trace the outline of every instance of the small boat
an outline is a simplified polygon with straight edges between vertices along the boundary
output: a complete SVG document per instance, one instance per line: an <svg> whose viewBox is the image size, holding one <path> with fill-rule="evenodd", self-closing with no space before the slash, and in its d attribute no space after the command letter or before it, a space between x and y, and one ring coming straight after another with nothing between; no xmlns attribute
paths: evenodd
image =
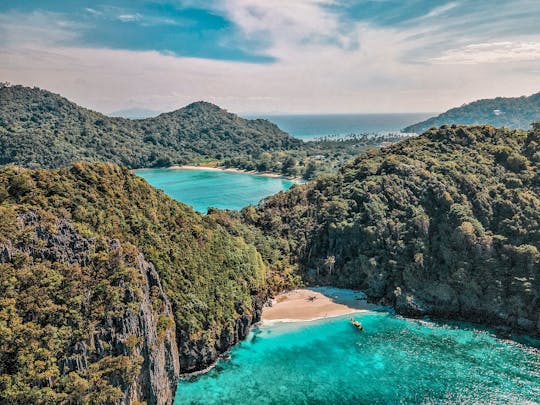
<svg viewBox="0 0 540 405"><path fill-rule="evenodd" d="M363 325L359 322L351 317L350 320L353 326L357 328L358 330L362 331L363 329Z"/></svg>

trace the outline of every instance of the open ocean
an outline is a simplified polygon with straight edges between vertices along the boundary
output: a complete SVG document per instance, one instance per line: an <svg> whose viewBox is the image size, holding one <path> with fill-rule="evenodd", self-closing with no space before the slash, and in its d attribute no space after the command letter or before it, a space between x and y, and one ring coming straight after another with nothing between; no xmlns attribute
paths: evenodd
<svg viewBox="0 0 540 405"><path fill-rule="evenodd" d="M311 115L248 115L244 118L261 118L269 120L291 135L301 139L308 140L320 137L334 135L343 135L371 133L377 133L400 132L404 127L424 120L438 114L434 113L397 113L393 114L333 114Z"/></svg>

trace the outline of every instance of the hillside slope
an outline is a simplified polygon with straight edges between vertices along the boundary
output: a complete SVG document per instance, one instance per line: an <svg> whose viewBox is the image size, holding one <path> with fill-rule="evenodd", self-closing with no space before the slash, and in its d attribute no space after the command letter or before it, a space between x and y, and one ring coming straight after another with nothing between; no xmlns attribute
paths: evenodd
<svg viewBox="0 0 540 405"><path fill-rule="evenodd" d="M259 319L262 302L267 293L267 267L254 246L247 244L241 236L233 236L211 216L203 217L150 186L142 179L115 165L79 163L59 170L29 170L9 166L0 170L0 365L0 403L59 403L68 397L86 403L126 403L137 400L153 404L171 403L179 373L203 369L246 335L251 323Z"/></svg>
<svg viewBox="0 0 540 405"><path fill-rule="evenodd" d="M531 124L540 120L540 92L527 97L522 97L510 98L498 97L494 99L488 99L478 100L460 107L451 109L446 112L419 123L403 128L403 132L420 133L432 127L438 127L445 124L480 125L488 124L498 127L505 127L515 129L529 129Z"/></svg>
<svg viewBox="0 0 540 405"><path fill-rule="evenodd" d="M338 175L321 178L314 182L268 198L256 208L246 208L243 212L245 221L284 241L284 254L290 254L300 266L304 279L310 282L362 289L373 299L393 306L401 313L409 315L429 315L501 326L540 336L540 124L536 125L530 132L482 127L443 126L390 147L364 154L342 169Z"/></svg>
<svg viewBox="0 0 540 405"><path fill-rule="evenodd" d="M132 120L121 118L112 118L79 106L56 94L36 88L1 85L0 90L0 165L11 164L32 168L55 168L65 166L76 161L104 161L123 165L129 168L138 168L190 163L199 160L220 160L260 154L268 150L286 150L298 147L302 142L291 137L273 124L265 120L246 120L206 102L198 102L173 112L142 120Z"/></svg>

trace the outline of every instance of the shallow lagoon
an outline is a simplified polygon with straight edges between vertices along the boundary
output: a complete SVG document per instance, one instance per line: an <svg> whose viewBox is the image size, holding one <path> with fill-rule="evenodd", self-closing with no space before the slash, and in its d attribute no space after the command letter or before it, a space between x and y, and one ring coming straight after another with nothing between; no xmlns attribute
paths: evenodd
<svg viewBox="0 0 540 405"><path fill-rule="evenodd" d="M199 212L206 213L209 207L238 210L248 205L257 204L261 199L287 189L295 183L289 180L249 174L229 172L220 170L162 169L135 170L136 174L142 177L155 187L162 190L171 197L189 205Z"/></svg>
<svg viewBox="0 0 540 405"><path fill-rule="evenodd" d="M215 369L191 382L179 381L175 404L311 404L408 403L519 403L540 401L540 351L514 342L498 339L488 332L472 328L443 325L408 320L385 313L364 312L356 315L366 330L358 332L349 322L347 316L308 322L270 324L254 329L246 340L233 349L229 360L221 360Z"/></svg>

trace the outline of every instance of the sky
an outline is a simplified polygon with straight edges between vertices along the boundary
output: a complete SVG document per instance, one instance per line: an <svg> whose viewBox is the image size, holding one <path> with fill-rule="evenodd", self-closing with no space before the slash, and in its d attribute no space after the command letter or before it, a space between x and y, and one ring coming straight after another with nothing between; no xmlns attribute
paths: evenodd
<svg viewBox="0 0 540 405"><path fill-rule="evenodd" d="M202 0L122 1L36 0L0 0L0 81L39 87L59 93L83 106L106 113L127 109L174 110L197 100L206 100L236 113L352 113L437 112L481 98L528 95L540 91L540 0Z"/></svg>

